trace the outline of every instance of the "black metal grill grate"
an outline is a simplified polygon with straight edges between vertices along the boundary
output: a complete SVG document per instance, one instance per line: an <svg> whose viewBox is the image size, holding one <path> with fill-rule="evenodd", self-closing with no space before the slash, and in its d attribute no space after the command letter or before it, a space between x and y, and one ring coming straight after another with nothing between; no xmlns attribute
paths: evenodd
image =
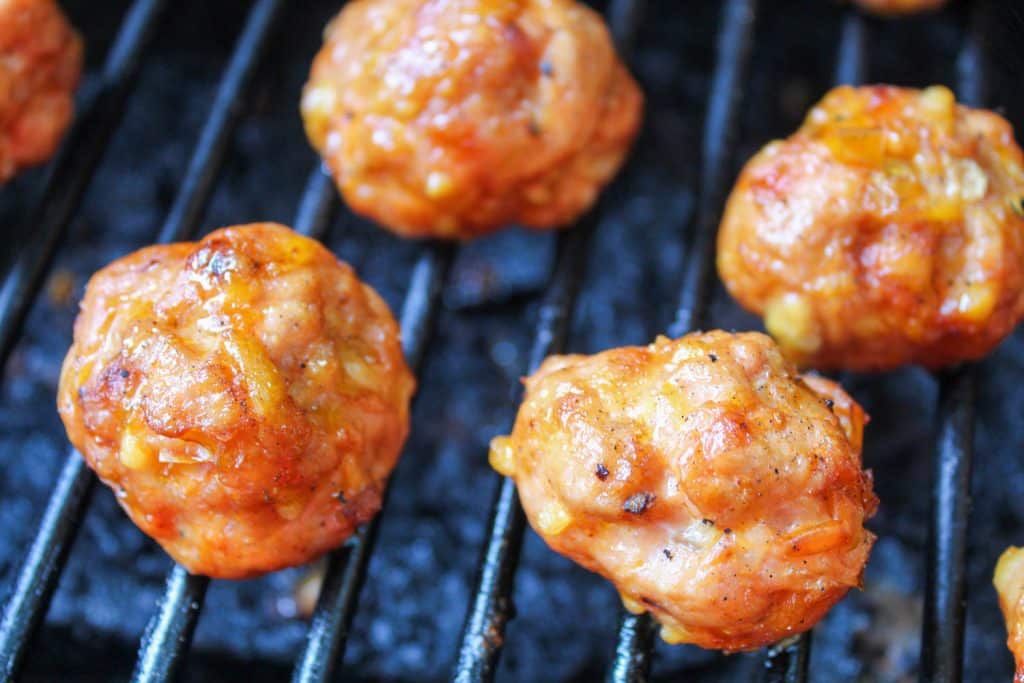
<svg viewBox="0 0 1024 683"><path fill-rule="evenodd" d="M0 291L0 367L6 362L53 257L117 125L167 3L162 0L137 0L129 11L105 65L100 88L77 121L54 165L32 218L32 238L17 257ZM955 681L961 678L964 623L964 574L975 379L973 368L963 368L941 377L925 619L922 637L922 681ZM758 0L728 0L722 5L715 67L705 119L697 211L672 334L677 335L698 327L704 318L711 289L714 235L733 166L733 140L754 37ZM15 679L49 603L93 489L94 478L74 451L68 456L5 609L0 628L0 656L4 680ZM283 0L255 0L178 193L157 239L162 242L186 239L195 233L225 162L230 141L242 114L239 104L252 88L257 68L282 14ZM463 682L492 680L502 647L506 622L511 618L513 585L526 522L512 481L503 479L494 502L475 595L464 628L454 678ZM293 680L308 683L330 680L342 657L380 522L375 519L329 557L326 576L305 645L296 664ZM188 650L209 581L175 566L168 576L165 595L144 636L134 677L138 682L173 680ZM548 355L563 350L591 236L605 207L602 203L575 228L560 235L554 274L541 306L530 361L531 369ZM411 277L401 315L404 352L416 372L424 360L455 247L431 243L424 248ZM647 679L655 627L649 618L625 614L608 679L619 683ZM972 27L959 59L959 98L972 106L984 104L985 72L981 41L989 4L976 2ZM297 231L322 239L339 204L331 181L318 167L312 171L295 219ZM868 26L851 10L843 20L835 71L837 83L864 81ZM767 654L765 680L800 681L807 679L810 634ZM621 52L627 55L645 13L643 0L612 0L607 14Z"/></svg>

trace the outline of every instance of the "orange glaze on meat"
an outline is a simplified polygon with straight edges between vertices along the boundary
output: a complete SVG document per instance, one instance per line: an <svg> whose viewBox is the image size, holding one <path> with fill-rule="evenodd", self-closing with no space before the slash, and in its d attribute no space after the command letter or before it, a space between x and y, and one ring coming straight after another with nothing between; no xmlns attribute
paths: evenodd
<svg viewBox="0 0 1024 683"><path fill-rule="evenodd" d="M994 582L999 598L999 603L1005 619L1008 633L1007 644L1016 661L1015 683L1024 683L1024 550L1011 546L1002 555L997 564L994 576Z"/></svg>
<svg viewBox="0 0 1024 683"><path fill-rule="evenodd" d="M325 45L316 58L301 103L308 138L325 159L350 207L403 236L468 239L516 222L535 228L566 226L593 203L602 187L616 174L641 122L642 94L616 55L609 33L599 15L576 0L357 0L349 3L327 29Z"/></svg>
<svg viewBox="0 0 1024 683"><path fill-rule="evenodd" d="M148 247L112 263L91 278L75 325L74 341L63 367L57 404L70 438L136 524L191 572L224 578L240 578L303 563L336 546L378 511L382 491L408 432L408 406L415 382L402 356L397 325L384 301L320 244L273 223L218 229L200 242Z"/></svg>
<svg viewBox="0 0 1024 683"><path fill-rule="evenodd" d="M837 384L819 377L799 377L766 335L711 332L671 341L663 337L647 347L625 347L589 356L551 356L526 383L526 394L511 435L493 440L490 457L493 468L515 480L530 523L552 548L613 582L630 610L650 612L660 622L665 640L733 651L753 649L809 629L852 587L858 586L874 537L863 525L876 506L870 475L861 469L860 444L866 414Z"/></svg>
<svg viewBox="0 0 1024 683"><path fill-rule="evenodd" d="M0 183L8 181L19 169L45 162L56 149L73 115L74 103L73 97L81 72L83 56L82 41L70 25L54 0L0 0Z"/></svg>
<svg viewBox="0 0 1024 683"><path fill-rule="evenodd" d="M875 14L889 16L900 16L933 10L937 9L945 5L947 0L854 0L856 4L866 10Z"/></svg>
<svg viewBox="0 0 1024 683"><path fill-rule="evenodd" d="M718 269L729 291L745 308L764 316L766 326L791 359L817 367L882 370L913 362L935 368L982 357L1011 332L1024 313L1024 159L1007 121L992 112L957 105L946 87L913 90L884 86L835 88L809 114L802 128L790 138L769 144L746 165L728 201L718 240Z"/></svg>

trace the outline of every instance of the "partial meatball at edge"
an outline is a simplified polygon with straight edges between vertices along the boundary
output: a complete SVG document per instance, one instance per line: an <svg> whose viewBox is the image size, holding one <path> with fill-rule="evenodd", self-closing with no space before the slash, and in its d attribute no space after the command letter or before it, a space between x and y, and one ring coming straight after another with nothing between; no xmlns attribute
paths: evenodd
<svg viewBox="0 0 1024 683"><path fill-rule="evenodd" d="M80 78L83 60L83 43L55 0L7 0L0 3L0 124L0 184L9 180L22 169L43 163L53 155L73 117L74 107L74 93Z"/></svg>
<svg viewBox="0 0 1024 683"><path fill-rule="evenodd" d="M631 612L649 612L661 623L663 640L729 651L752 650L811 628L852 587L858 587L875 536L863 527L877 506L870 474L861 468L860 445L866 414L838 385L821 377L799 377L766 335L713 332L670 340L663 338L646 347L624 347L589 356L553 356L525 381L526 393L511 434L493 439L490 456L491 467L515 480L530 524L552 549L613 582Z"/></svg>
<svg viewBox="0 0 1024 683"><path fill-rule="evenodd" d="M408 407L416 383L402 355L398 326L384 301L320 244L277 224L259 224L219 229L198 242L148 247L111 263L90 279L75 327L74 342L63 365L57 404L70 439L135 523L190 572L220 578L244 578L309 561L338 545L379 510L382 492L409 430Z"/></svg>
<svg viewBox="0 0 1024 683"><path fill-rule="evenodd" d="M1015 683L1024 683L1024 548L1010 547L1000 556L994 574L993 582L998 594L1000 608L1003 613L1008 634L1007 645L1016 662Z"/></svg>
<svg viewBox="0 0 1024 683"><path fill-rule="evenodd" d="M620 168L640 125L644 96L617 56L611 37L600 15L576 0L489 2L482 0L364 0L348 4L327 28L324 46L314 61L301 105L307 136L330 168L342 195L354 211L403 236L466 240L514 224L540 229L568 226L589 207Z"/></svg>

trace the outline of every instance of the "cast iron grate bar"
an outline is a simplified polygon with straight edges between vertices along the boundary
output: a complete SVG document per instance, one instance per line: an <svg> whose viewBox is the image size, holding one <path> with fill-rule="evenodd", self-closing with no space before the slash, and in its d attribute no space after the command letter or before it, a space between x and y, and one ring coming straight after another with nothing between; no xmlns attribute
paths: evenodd
<svg viewBox="0 0 1024 683"><path fill-rule="evenodd" d="M332 680L334 671L343 658L347 640L380 526L380 521L387 504L388 489L384 491L380 512L369 522L361 526L345 545L329 554L323 582L305 644L296 664L292 680L296 683L318 683ZM443 286L455 254L455 248L452 244L436 242L427 247L414 266L400 318L403 351L407 362L414 373L418 376L431 339L439 308Z"/></svg>
<svg viewBox="0 0 1024 683"><path fill-rule="evenodd" d="M477 588L464 628L454 678L459 683L492 680L503 642L505 626L514 613L512 595L515 575L525 528L525 519L513 479L500 477L500 484L492 507L488 539L480 566ZM598 209L592 212L570 231L559 235L558 255L555 273L539 310L537 330L529 358L530 372L536 370L546 357L563 351L574 302L582 281L587 245L602 211Z"/></svg>
<svg viewBox="0 0 1024 683"><path fill-rule="evenodd" d="M683 284L675 321L669 330L670 336L677 337L692 331L705 315L711 288L714 240L720 215L720 208L727 192L733 142L737 128L740 102L752 48L757 7L757 0L729 0L723 7L716 50L716 65L711 84L707 110L705 116L696 230L691 241L685 260ZM648 614L636 615L623 611L618 632L616 655L608 674L610 683L636 683L647 679L651 663L656 627Z"/></svg>
<svg viewBox="0 0 1024 683"><path fill-rule="evenodd" d="M132 681L142 683L161 683L175 681L191 642L209 582L208 578L190 574L177 563L167 577L165 592L157 612L151 619L146 628ZM333 219L337 204L333 185L318 165L310 175L298 209L294 228L301 234L320 240L325 236ZM202 211L196 211L196 221Z"/></svg>
<svg viewBox="0 0 1024 683"><path fill-rule="evenodd" d="M834 78L836 85L859 85L865 81L866 73L866 51L867 37L863 17L855 11L847 10L843 21ZM807 680L813 632L809 631L795 637L792 642L769 649L765 662L764 683L801 683Z"/></svg>
<svg viewBox="0 0 1024 683"><path fill-rule="evenodd" d="M75 121L48 174L44 188L20 234L28 236L28 240L14 261L0 291L0 371L5 366L58 245L91 180L112 135L122 119L128 97L134 88L144 55L152 41L157 23L167 4L166 0L137 0L126 15L105 62L98 89Z"/></svg>
<svg viewBox="0 0 1024 683"><path fill-rule="evenodd" d="M98 89L74 124L49 173L45 187L23 233L32 239L17 256L0 291L0 370L1 374L61 237L87 186L113 132L121 120L126 103L137 79L144 53L152 41L156 25L166 6L166 0L137 0L127 13L105 62ZM0 673L5 681L14 679L20 669L29 641L48 605L80 516L89 499L93 481L83 475L84 465L80 460L69 460L62 468L55 491L44 513L40 529L30 546L6 604L0 628Z"/></svg>
<svg viewBox="0 0 1024 683"><path fill-rule="evenodd" d="M66 460L57 486L48 503L41 527L34 540L16 581L14 590L7 606L0 636L0 652L12 678L20 665L30 641L31 632L44 615L86 508L95 480L78 453L72 449ZM194 207L190 212L178 212L176 221L168 220L161 232L161 240L180 239L193 233L201 212L212 192L217 169L222 165L224 149L239 119L239 112L227 114L228 109L238 109L235 102L240 99L251 84L255 64L266 41L261 38L259 46L253 42L253 37L265 34L283 0L262 0L254 9L224 78L214 106L174 206ZM204 148L212 144L218 146L222 153L212 153ZM142 19L127 20L124 31ZM111 54L131 52L115 46Z"/></svg>
<svg viewBox="0 0 1024 683"><path fill-rule="evenodd" d="M525 515L519 502L514 481L501 477L491 509L487 544L483 550L476 583L477 589L467 612L453 677L459 683L493 680L504 639L505 627L514 614L512 596L525 525ZM529 360L530 372L534 371L547 356L564 351L568 327L583 274L589 239L604 211L604 199L573 228L559 235L555 271L538 313L538 324ZM627 56L641 22L646 3L641 0L613 0L608 9L611 32L620 55Z"/></svg>
<svg viewBox="0 0 1024 683"><path fill-rule="evenodd" d="M973 451L974 403L976 388L976 373L972 363L939 374L939 397L937 410L936 443L927 564L924 616L922 634L920 680L943 683L960 681L962 677L966 597L966 554L969 522L971 463ZM980 0L973 5L969 31L957 61L959 100L968 106L983 107L987 98L987 68L984 43L991 7L987 0Z"/></svg>

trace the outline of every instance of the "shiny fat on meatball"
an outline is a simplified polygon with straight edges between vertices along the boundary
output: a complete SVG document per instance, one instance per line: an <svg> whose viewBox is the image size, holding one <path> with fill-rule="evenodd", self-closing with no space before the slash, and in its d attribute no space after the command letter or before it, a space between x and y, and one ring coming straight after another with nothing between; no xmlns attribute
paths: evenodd
<svg viewBox="0 0 1024 683"><path fill-rule="evenodd" d="M994 582L999 598L999 603L1005 619L1008 633L1007 645L1014 656L1016 663L1015 683L1024 683L1024 548L1009 547L1002 555L997 564L994 576Z"/></svg>
<svg viewBox="0 0 1024 683"><path fill-rule="evenodd" d="M882 86L836 88L812 109L800 130L788 139L770 143L745 166L728 201L718 239L718 268L727 289L745 308L764 316L766 326L792 360L817 367L882 370L913 363L935 368L982 357L1012 331L1024 312L1024 158L1007 121L994 113L958 105L946 87L913 90Z"/></svg>
<svg viewBox="0 0 1024 683"><path fill-rule="evenodd" d="M20 169L45 162L56 149L73 115L74 103L73 95L81 73L83 54L82 41L70 25L54 0L0 0L0 183L7 181Z"/></svg>
<svg viewBox="0 0 1024 683"><path fill-rule="evenodd" d="M349 3L327 28L325 45L316 58L301 102L307 136L323 156L350 207L403 236L466 239L491 232L511 222L542 229L567 225L588 208L619 168L641 121L642 95L615 52L609 32L598 14L575 0L358 0Z"/></svg>
<svg viewBox="0 0 1024 683"><path fill-rule="evenodd" d="M492 441L490 460L493 468L515 480L529 521L550 547L613 582L630 611L651 613L661 624L664 640L732 651L753 649L810 629L851 587L858 586L874 537L863 526L876 507L870 475L861 469L860 446L866 414L839 386L823 378L799 377L766 335L711 332L584 356L552 356L526 382L526 394L511 434Z"/></svg>
<svg viewBox="0 0 1024 683"><path fill-rule="evenodd" d="M383 489L408 432L408 406L415 382L403 358L396 323L384 300L318 243L273 223L218 229L200 242L149 247L121 259L98 272L89 282L61 378L57 405L71 440L136 524L191 572L222 578L242 578L306 562L339 544L379 509Z"/></svg>
<svg viewBox="0 0 1024 683"><path fill-rule="evenodd" d="M946 4L946 0L855 0L856 4L868 11L878 15L889 16L901 16L938 9Z"/></svg>

